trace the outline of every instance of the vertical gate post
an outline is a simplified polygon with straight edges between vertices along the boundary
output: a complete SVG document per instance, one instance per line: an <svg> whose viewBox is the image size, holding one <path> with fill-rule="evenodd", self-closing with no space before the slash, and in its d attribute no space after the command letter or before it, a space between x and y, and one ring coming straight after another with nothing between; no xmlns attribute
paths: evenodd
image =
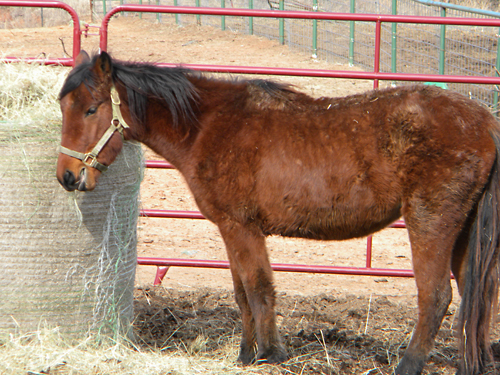
<svg viewBox="0 0 500 375"><path fill-rule="evenodd" d="M221 16L221 30L224 31L226 27L225 24L225 16ZM225 0L221 0L221 8L225 8Z"/></svg>
<svg viewBox="0 0 500 375"><path fill-rule="evenodd" d="M285 44L284 43L284 20L285 19L281 18L279 20L279 40L281 45ZM279 10L282 11L284 10L284 0L279 0Z"/></svg>
<svg viewBox="0 0 500 375"><path fill-rule="evenodd" d="M439 61L439 74L442 75L444 74L445 60L445 56L446 34L446 25L442 24L440 27L440 40ZM446 17L446 8L442 6L441 11L441 17Z"/></svg>
<svg viewBox="0 0 500 375"><path fill-rule="evenodd" d="M397 71L397 23L392 23L391 30L391 72L396 73ZM393 0L392 3L392 15L397 15L397 0Z"/></svg>
<svg viewBox="0 0 500 375"><path fill-rule="evenodd" d="M312 56L313 58L317 58L317 27L318 21L317 19L313 19L313 28L312 33L313 31L312 39L313 37L312 44L313 53ZM318 12L318 0L313 0L313 10L314 12Z"/></svg>
<svg viewBox="0 0 500 375"><path fill-rule="evenodd" d="M381 39L381 22L382 21L378 20L376 21L375 40L374 62L374 70L375 74L380 72L380 61ZM379 81L378 79L374 79L374 89L377 89L379 86Z"/></svg>
<svg viewBox="0 0 500 375"><path fill-rule="evenodd" d="M253 27L253 17L248 17L249 25L249 35L253 35L254 32ZM252 10L254 9L254 5L253 0L249 0L249 5L248 5L250 10Z"/></svg>
<svg viewBox="0 0 500 375"><path fill-rule="evenodd" d="M196 14L197 25L201 25L201 18L200 14ZM195 5L198 9L200 6L200 0L195 0Z"/></svg>
<svg viewBox="0 0 500 375"><path fill-rule="evenodd" d="M349 66L353 66L354 64L354 48L355 28L355 21L349 21L350 27L349 48L349 57L348 55L349 62ZM350 0L350 13L355 13L355 0Z"/></svg>
<svg viewBox="0 0 500 375"><path fill-rule="evenodd" d="M497 40L497 44L496 65L496 76L499 76L500 68L500 28L499 30ZM499 116L498 109L498 102L499 92L498 94L499 86L495 85L494 91L494 95L493 110L495 111L495 115L498 117Z"/></svg>
<svg viewBox="0 0 500 375"><path fill-rule="evenodd" d="M180 17L178 13L176 13L175 16L175 21L178 26L179 24L179 17ZM174 0L174 6L178 6L178 0Z"/></svg>

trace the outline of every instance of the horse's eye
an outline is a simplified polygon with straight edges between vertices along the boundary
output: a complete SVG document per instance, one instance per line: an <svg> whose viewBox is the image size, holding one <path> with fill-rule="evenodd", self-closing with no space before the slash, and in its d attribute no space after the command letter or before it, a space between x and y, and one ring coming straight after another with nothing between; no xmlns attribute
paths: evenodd
<svg viewBox="0 0 500 375"><path fill-rule="evenodd" d="M95 114L97 111L97 107L93 106L91 107L90 107L86 113L86 116L89 116Z"/></svg>

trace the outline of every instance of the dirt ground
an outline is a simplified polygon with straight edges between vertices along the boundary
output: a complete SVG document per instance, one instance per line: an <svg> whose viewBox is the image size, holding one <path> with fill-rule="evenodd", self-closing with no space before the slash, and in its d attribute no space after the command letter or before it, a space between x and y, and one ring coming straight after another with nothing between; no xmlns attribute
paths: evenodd
<svg viewBox="0 0 500 375"><path fill-rule="evenodd" d="M416 291L413 279L381 277L369 277L275 272L275 281L278 298L278 320L292 359L281 367L266 366L254 368L255 373L280 373L371 374L390 373L404 351L416 320ZM161 287L152 287L156 267L138 266L136 281L136 331L142 343L167 350L177 350L214 356L229 345L236 354L241 327L238 309L233 301L231 277L228 270L170 268ZM138 61L331 69L347 70L353 68L340 64L327 64L263 38L201 26L179 27L166 19L160 24L128 16L115 18L110 22L108 50L115 58ZM221 238L215 226L204 220L140 218L138 230L138 255L142 257L209 259L227 260ZM364 267L367 239L339 242L320 242L272 237L267 240L271 262ZM41 29L0 30L0 56L39 56L64 57L64 50L71 51L71 28L67 26ZM146 170L141 190L141 199L143 208L196 210L196 206L180 175L175 170ZM372 267L406 269L411 268L411 258L407 233L405 229L387 229L374 236ZM459 299L454 288L454 299L442 327L427 370L431 374L453 374L457 351L452 329ZM373 82L315 78L276 77L272 79L293 83L299 89L314 96L342 96L371 89ZM98 37L90 36L82 39L83 48L90 52L98 51ZM147 159L160 159L151 152L145 150ZM497 328L494 338L497 342L500 336Z"/></svg>

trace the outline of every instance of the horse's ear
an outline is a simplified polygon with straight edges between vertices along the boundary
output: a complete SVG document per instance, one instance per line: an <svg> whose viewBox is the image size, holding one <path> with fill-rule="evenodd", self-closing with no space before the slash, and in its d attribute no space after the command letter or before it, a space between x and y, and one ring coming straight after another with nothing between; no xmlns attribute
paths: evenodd
<svg viewBox="0 0 500 375"><path fill-rule="evenodd" d="M75 67L87 62L90 61L90 58L87 52L83 50L81 50L75 60Z"/></svg>
<svg viewBox="0 0 500 375"><path fill-rule="evenodd" d="M95 61L94 71L103 83L107 81L111 82L112 76L112 60L110 56L106 52L102 52Z"/></svg>

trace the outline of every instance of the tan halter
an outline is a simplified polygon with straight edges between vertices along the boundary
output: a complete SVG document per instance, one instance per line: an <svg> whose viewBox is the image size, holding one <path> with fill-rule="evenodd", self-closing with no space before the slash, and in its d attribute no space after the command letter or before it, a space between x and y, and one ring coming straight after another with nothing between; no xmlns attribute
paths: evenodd
<svg viewBox="0 0 500 375"><path fill-rule="evenodd" d="M91 151L87 153L83 153L71 150L65 147L59 145L59 152L80 160L86 165L96 169L104 173L108 168L107 166L97 161L97 157L107 143L116 131L120 133L123 140L123 130L130 127L123 118L120 108L121 103L120 100L119 95L114 85L113 85L110 92L112 104L112 110L113 116L110 127L106 131Z"/></svg>

